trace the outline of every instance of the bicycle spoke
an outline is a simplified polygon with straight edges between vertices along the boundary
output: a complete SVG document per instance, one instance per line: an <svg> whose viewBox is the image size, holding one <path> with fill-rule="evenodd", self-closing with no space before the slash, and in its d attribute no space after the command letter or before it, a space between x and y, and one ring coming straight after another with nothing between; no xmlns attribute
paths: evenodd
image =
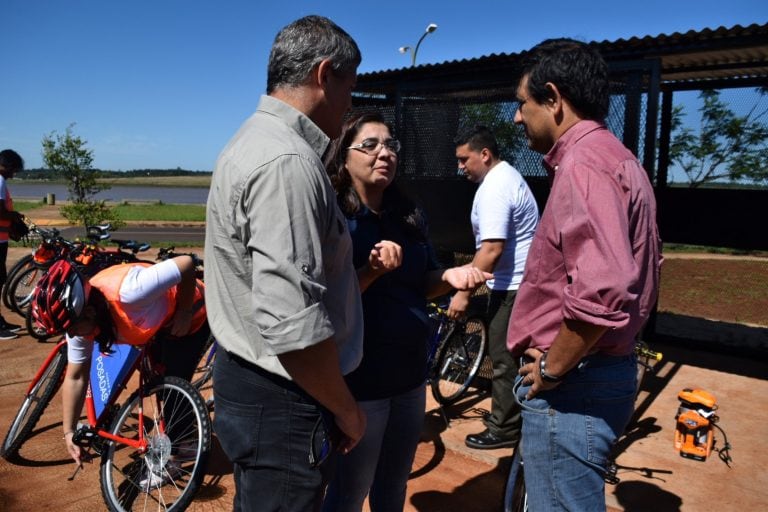
<svg viewBox="0 0 768 512"><path fill-rule="evenodd" d="M113 442L106 456L111 462L102 473L102 490L108 502L119 504L118 510L132 511L149 509L154 510L183 509L190 500L203 475L204 455L210 447L210 424L201 398L190 384L175 378L166 378L174 384L161 384L152 388L142 399L135 395L118 416L114 427L122 436L137 439L139 431L139 419L143 422L142 438L148 443L144 454L126 446L121 449Z"/></svg>

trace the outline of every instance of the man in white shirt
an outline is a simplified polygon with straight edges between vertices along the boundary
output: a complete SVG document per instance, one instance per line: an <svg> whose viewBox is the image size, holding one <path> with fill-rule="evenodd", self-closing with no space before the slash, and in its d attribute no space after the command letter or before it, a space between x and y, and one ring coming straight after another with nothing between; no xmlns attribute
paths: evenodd
<svg viewBox="0 0 768 512"><path fill-rule="evenodd" d="M506 161L500 159L497 141L490 130L483 126L476 126L457 137L455 141L459 168L469 180L480 185L475 195L471 214L476 250L472 265L494 274L494 278L486 283L489 289L487 312L489 331L489 354L493 363L492 402L491 413L485 420L486 429L480 433L467 435L465 442L467 446L477 449L491 449L516 446L520 436L521 419L519 406L515 401L512 389L519 366L506 347L507 327L514 299L521 280L528 252L538 221L538 208L532 193L520 173ZM466 313L471 292L459 292L452 297L448 315L457 319Z"/></svg>

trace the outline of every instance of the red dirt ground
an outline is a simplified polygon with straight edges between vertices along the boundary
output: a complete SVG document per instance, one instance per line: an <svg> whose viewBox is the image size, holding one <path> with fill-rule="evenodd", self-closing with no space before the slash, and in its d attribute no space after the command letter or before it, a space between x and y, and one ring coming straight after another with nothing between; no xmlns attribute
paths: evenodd
<svg viewBox="0 0 768 512"><path fill-rule="evenodd" d="M768 363L743 357L692 351L673 346L656 346L666 352L657 375L651 377L639 400L639 422L622 443L624 450L619 457L621 484L605 487L609 510L700 510L715 507L722 510L762 510L768 501L768 473L758 469L765 466L759 440L768 438L765 397L768 393ZM448 411L452 421L447 427L430 402L423 437L415 462L405 510L430 512L453 511L467 512L500 510L504 479L511 455L510 450L472 451L462 445L465 434L481 430L481 414L490 408L487 396L475 394ZM73 481L66 480L74 469L61 441L60 400L58 395L42 418L31 439L20 449L21 460L11 463L0 459L0 511L21 512L53 509L61 511L89 511L105 509L99 490L98 464L87 465ZM730 469L714 455L704 463L683 459L671 448L678 391L686 386L703 387L717 396L720 404L719 417L731 444L734 461ZM52 345L39 343L27 335L18 339L0 342L0 435L4 437L23 396L30 377ZM220 452L215 450L204 485L190 509L196 511L230 510L233 493L232 469ZM688 267L692 275L730 275L721 262L716 267L691 259L674 263L675 274ZM702 317L734 321L748 309L743 301L729 311L731 301L721 301L718 308L702 312ZM672 304L688 287L670 284L672 271L664 272L661 306ZM748 279L718 286L710 293L731 292L736 296ZM766 300L755 311L757 322L766 325ZM679 313L696 317L699 311L687 300L682 301L688 308ZM26 250L12 249L9 263ZM768 262L758 266L758 274L768 268ZM8 315L9 319L18 322L18 316ZM717 434L719 447L724 438ZM680 281L691 283L691 276ZM762 328L758 334L767 337Z"/></svg>

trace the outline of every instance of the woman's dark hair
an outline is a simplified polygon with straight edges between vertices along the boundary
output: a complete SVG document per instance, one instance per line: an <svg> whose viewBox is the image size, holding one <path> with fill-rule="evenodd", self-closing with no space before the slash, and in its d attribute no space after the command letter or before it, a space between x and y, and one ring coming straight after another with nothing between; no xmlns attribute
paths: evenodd
<svg viewBox="0 0 768 512"><path fill-rule="evenodd" d="M359 113L351 116L343 124L341 135L332 142L326 154L324 163L332 184L337 193L338 203L345 216L351 217L358 213L362 206L362 201L353 187L352 180L346 168L347 149L365 124L371 123L384 124L389 128L390 133L394 134L392 127L380 113ZM421 241L426 240L426 223L422 212L416 205L399 187L396 182L392 182L384 191L382 216L397 223L410 235Z"/></svg>
<svg viewBox="0 0 768 512"><path fill-rule="evenodd" d="M528 75L528 93L536 102L541 104L552 97L552 91L546 87L547 81L556 85L560 93L583 118L602 122L608 114L609 106L609 85L607 64L597 50L582 42L570 39L548 39L537 45L523 56L522 76Z"/></svg>
<svg viewBox="0 0 768 512"><path fill-rule="evenodd" d="M88 306L93 308L95 313L95 321L100 331L97 337L100 352L107 353L111 353L111 347L116 339L114 327L111 320L111 316L106 298L96 287L91 286L88 297Z"/></svg>

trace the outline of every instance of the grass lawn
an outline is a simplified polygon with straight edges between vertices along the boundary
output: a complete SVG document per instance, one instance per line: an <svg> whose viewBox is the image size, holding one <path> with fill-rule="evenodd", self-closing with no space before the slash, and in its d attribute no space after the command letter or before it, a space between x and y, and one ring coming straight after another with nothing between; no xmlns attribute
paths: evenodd
<svg viewBox="0 0 768 512"><path fill-rule="evenodd" d="M44 205L42 201L28 201L15 200L13 203L13 209L17 211L24 212L30 210L32 210L43 207Z"/></svg>
<svg viewBox="0 0 768 512"><path fill-rule="evenodd" d="M126 202L115 205L115 209L120 218L125 221L163 221L176 222L205 221L205 205L187 204L182 205L176 204L154 203L129 203Z"/></svg>
<svg viewBox="0 0 768 512"><path fill-rule="evenodd" d="M702 259L688 258L665 259L662 266L660 292L658 311L722 321L768 326L768 264L768 260L744 260L725 258Z"/></svg>

